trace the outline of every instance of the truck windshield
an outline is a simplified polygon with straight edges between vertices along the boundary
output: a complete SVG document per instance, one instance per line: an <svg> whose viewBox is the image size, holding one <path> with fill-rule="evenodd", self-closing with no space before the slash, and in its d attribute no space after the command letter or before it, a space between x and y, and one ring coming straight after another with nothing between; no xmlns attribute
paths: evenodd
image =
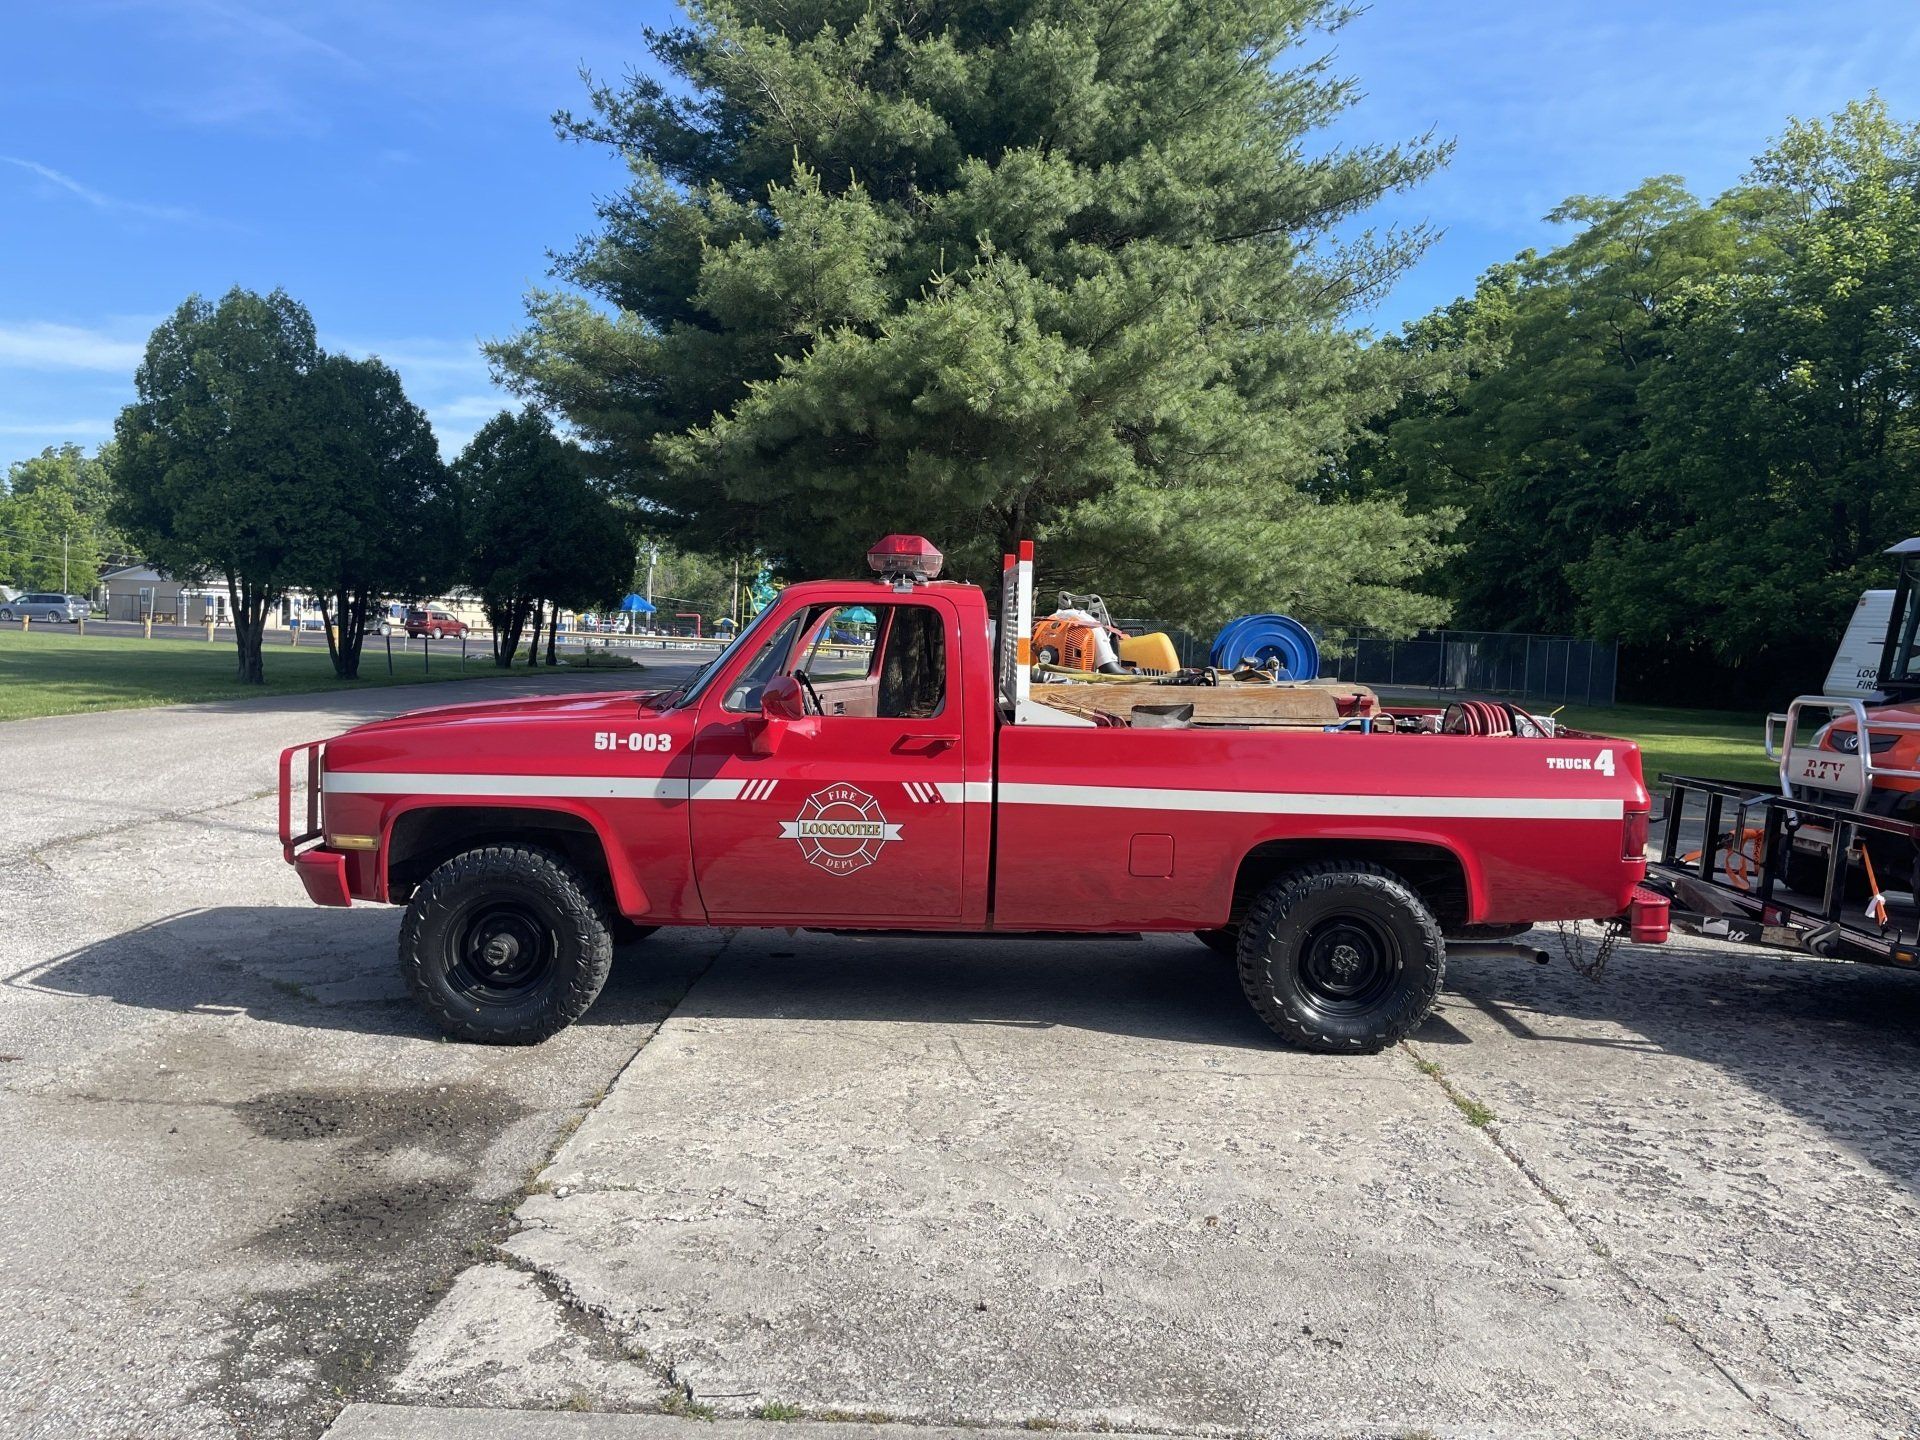
<svg viewBox="0 0 1920 1440"><path fill-rule="evenodd" d="M745 626L728 645L720 651L695 675L672 701L669 708L680 708L697 703L725 665L731 655L751 639L757 644L759 636L764 633L776 606L768 605Z"/></svg>

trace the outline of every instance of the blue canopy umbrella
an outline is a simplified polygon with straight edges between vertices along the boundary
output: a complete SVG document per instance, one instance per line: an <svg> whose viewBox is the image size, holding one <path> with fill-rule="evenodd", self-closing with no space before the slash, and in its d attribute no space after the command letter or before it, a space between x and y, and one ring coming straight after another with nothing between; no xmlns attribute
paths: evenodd
<svg viewBox="0 0 1920 1440"><path fill-rule="evenodd" d="M856 606L841 611L837 618L844 623L871 625L877 623L876 617L870 609L860 606Z"/></svg>
<svg viewBox="0 0 1920 1440"><path fill-rule="evenodd" d="M619 608L622 612L646 614L655 613L656 608L654 604L637 593L629 593L620 604Z"/></svg>

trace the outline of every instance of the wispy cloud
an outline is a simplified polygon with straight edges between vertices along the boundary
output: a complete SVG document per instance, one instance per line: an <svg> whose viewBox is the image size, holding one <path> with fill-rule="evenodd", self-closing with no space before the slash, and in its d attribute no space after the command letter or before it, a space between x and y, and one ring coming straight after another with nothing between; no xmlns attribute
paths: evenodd
<svg viewBox="0 0 1920 1440"><path fill-rule="evenodd" d="M10 155L0 155L0 162L31 174L52 190L78 199L96 210L173 223L205 224L204 217L189 208L169 205L158 205L111 196L41 162Z"/></svg>
<svg viewBox="0 0 1920 1440"><path fill-rule="evenodd" d="M80 439L87 438L105 438L113 433L114 421L110 418L57 421L22 421L0 420L0 436L23 436Z"/></svg>
<svg viewBox="0 0 1920 1440"><path fill-rule="evenodd" d="M22 324L0 324L0 367L26 369L70 369L117 372L130 377L145 355L145 341L101 330L44 322L29 322Z"/></svg>
<svg viewBox="0 0 1920 1440"><path fill-rule="evenodd" d="M284 18L229 0L161 0L161 8L171 10L254 47L279 53L321 58L358 73L367 68L358 57Z"/></svg>

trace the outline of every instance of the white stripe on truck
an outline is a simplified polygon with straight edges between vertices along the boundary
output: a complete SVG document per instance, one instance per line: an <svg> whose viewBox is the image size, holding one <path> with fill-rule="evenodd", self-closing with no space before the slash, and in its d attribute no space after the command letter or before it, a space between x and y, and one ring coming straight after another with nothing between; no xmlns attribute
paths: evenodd
<svg viewBox="0 0 1920 1440"><path fill-rule="evenodd" d="M1439 818L1452 819L1622 820L1626 803L1620 798L1441 796L1258 792L1051 784L1002 783L998 789L1001 803L1033 806L1255 814ZM682 800L762 799L774 788L761 780L703 779L689 783L685 778L329 771L322 777L326 793L351 794L478 796ZM990 801L994 788L987 782L939 782L939 796L952 803Z"/></svg>

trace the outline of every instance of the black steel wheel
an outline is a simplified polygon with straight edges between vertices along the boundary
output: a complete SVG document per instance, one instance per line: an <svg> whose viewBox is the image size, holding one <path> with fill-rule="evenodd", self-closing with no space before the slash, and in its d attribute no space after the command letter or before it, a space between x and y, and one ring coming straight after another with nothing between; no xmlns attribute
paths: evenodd
<svg viewBox="0 0 1920 1440"><path fill-rule="evenodd" d="M1300 868L1276 879L1258 898L1241 928L1237 957L1243 989L1257 1013L1282 1038L1308 1049L1338 1053L1372 1053L1397 1041L1424 1021L1440 991L1444 970L1444 942L1436 921L1416 891L1391 872L1371 864L1334 862Z"/></svg>
<svg viewBox="0 0 1920 1440"><path fill-rule="evenodd" d="M400 933L400 963L413 994L444 1031L460 1038L495 1044L531 1044L560 1031L587 1011L605 983L612 955L608 910L597 891L562 857L533 847L490 846L459 854L438 867L414 893Z"/></svg>

